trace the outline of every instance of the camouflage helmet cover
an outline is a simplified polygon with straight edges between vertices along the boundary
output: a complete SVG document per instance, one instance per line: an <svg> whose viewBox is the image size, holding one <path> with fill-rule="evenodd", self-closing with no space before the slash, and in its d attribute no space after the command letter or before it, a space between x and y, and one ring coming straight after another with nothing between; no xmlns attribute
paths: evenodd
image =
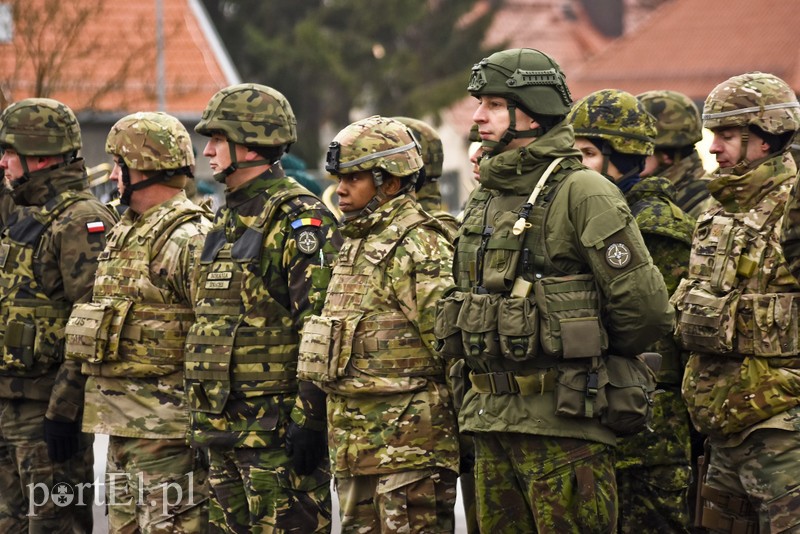
<svg viewBox="0 0 800 534"><path fill-rule="evenodd" d="M417 119L406 117L394 117L394 119L402 123L408 127L414 135L420 145L425 172L426 177L432 179L441 177L443 165L443 146L442 141L438 133L432 126L425 122Z"/></svg>
<svg viewBox="0 0 800 534"><path fill-rule="evenodd" d="M112 127L107 137L105 149L108 154L115 155L123 159L126 165L130 168L142 171L169 170L191 167L195 162L190 136L183 124L177 118L162 112L138 112L122 118Z"/></svg>
<svg viewBox="0 0 800 534"><path fill-rule="evenodd" d="M519 48L496 52L473 66L468 91L474 96L489 95L500 96L517 103L530 113L553 116L562 116L567 114L573 102L563 73L555 60L541 51L527 48Z"/></svg>
<svg viewBox="0 0 800 534"><path fill-rule="evenodd" d="M296 118L288 101L282 93L270 87L252 83L246 83L230 86L219 91L212 97L204 110L200 121L195 128L196 133L209 137L215 132L223 132L229 141L246 146L269 147L289 145L297 141Z"/></svg>
<svg viewBox="0 0 800 534"><path fill-rule="evenodd" d="M19 154L27 156L48 156L64 154L81 149L81 133L78 121L72 110L66 105L56 100L45 98L28 98L9 105L0 115L0 145L13 148Z"/></svg>
<svg viewBox="0 0 800 534"><path fill-rule="evenodd" d="M411 175L424 167L419 145L410 130L402 123L394 119L376 115L350 124L338 133L329 147L326 159L326 170L332 174L340 175L375 169L381 169L394 176L403 177Z"/></svg>
<svg viewBox="0 0 800 534"><path fill-rule="evenodd" d="M676 148L693 145L702 139L702 128L699 109L689 97L679 92L668 90L653 90L636 95L647 111L656 119L657 134L655 138L656 148Z"/></svg>
<svg viewBox="0 0 800 534"><path fill-rule="evenodd" d="M615 151L625 154L646 155L653 154L655 143L656 129L654 117L647 112L641 102L629 92L613 89L604 89L590 94L578 101L569 113L568 118L574 129L576 137L599 138L608 142Z"/></svg>
<svg viewBox="0 0 800 534"><path fill-rule="evenodd" d="M714 88L705 101L702 116L703 126L709 129L736 127L755 126L768 133L778 135L791 131L800 130L800 105L793 91L786 82L774 75L760 72L751 72L731 77Z"/></svg>

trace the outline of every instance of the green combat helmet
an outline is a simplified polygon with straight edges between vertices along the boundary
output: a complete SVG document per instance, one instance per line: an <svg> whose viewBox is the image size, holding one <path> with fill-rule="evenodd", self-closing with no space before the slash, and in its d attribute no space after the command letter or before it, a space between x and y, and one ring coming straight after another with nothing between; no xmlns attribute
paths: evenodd
<svg viewBox="0 0 800 534"><path fill-rule="evenodd" d="M749 135L747 126L754 126L767 133L778 136L800 130L800 104L792 90L785 81L771 74L756 71L732 77L715 87L706 99L702 113L703 126L711 130L736 127L741 128L742 138L740 161L729 171L735 174L744 174L752 163L745 157ZM784 148L788 148L791 135Z"/></svg>
<svg viewBox="0 0 800 534"><path fill-rule="evenodd" d="M119 157L118 163L121 167L124 192L120 200L121 204L128 205L133 192L158 183L177 188L184 188L187 176L192 176L191 168L196 164L189 133L177 118L162 112L140 112L124 117L113 125L107 137L105 148L106 153ZM131 185L129 169L135 169L149 174L146 180Z"/></svg>
<svg viewBox="0 0 800 534"><path fill-rule="evenodd" d="M699 109L689 97L679 92L668 90L653 90L636 95L644 107L656 120L657 134L655 138L655 149L678 148L693 145L702 139L702 128Z"/></svg>
<svg viewBox="0 0 800 534"><path fill-rule="evenodd" d="M216 133L222 133L227 137L231 154L231 166L214 175L215 181L224 182L226 177L238 169L275 163L290 146L297 141L296 118L288 101L282 93L270 87L252 83L246 83L230 86L219 91L210 99L195 130L199 134L209 137ZM238 162L236 158L234 144L239 144L254 148L275 148L266 164L262 161Z"/></svg>
<svg viewBox="0 0 800 534"><path fill-rule="evenodd" d="M359 215L365 215L375 210L386 197L381 189L384 179L383 172L405 179L401 193L413 187L424 165L419 144L407 126L394 119L375 115L351 124L339 132L329 146L326 158L326 171L337 176L370 170L378 192Z"/></svg>
<svg viewBox="0 0 800 534"><path fill-rule="evenodd" d="M77 153L81 148L81 133L79 124L73 112L67 105L49 98L28 98L10 105L0 115L0 146L14 149L20 156L51 156L64 155L64 162L58 166L68 165L77 157ZM31 177L25 157L20 159L24 175L13 183L11 187L16 187L28 181Z"/></svg>
<svg viewBox="0 0 800 534"><path fill-rule="evenodd" d="M520 132L516 131L515 109L518 107L533 118L551 117L558 118L566 116L573 101L565 80L565 76L555 60L541 51L527 48L520 48L496 52L473 66L468 90L472 96L499 96L507 99L510 122L508 129L499 142L484 140L486 152L492 156L499 153L515 138L538 137L547 131L543 126L534 130Z"/></svg>

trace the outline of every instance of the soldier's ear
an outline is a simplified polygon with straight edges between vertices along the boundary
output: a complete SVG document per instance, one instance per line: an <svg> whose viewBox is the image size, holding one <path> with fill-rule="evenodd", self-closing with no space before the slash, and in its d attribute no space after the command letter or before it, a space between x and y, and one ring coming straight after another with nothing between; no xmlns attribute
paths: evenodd
<svg viewBox="0 0 800 534"><path fill-rule="evenodd" d="M393 175L385 174L384 181L382 185L383 191L386 195L392 197L398 194L400 190L402 185L401 178Z"/></svg>

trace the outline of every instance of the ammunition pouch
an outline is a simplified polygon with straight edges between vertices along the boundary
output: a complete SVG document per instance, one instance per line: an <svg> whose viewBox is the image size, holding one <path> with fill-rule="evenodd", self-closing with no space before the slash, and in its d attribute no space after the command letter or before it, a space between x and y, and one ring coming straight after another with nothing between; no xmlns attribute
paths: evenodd
<svg viewBox="0 0 800 534"><path fill-rule="evenodd" d="M478 358L486 356L490 358L499 358L502 354L497 329L497 317L499 303L501 296L497 294L479 293L465 293L463 302L456 321L456 325L461 332L463 348L463 352L467 357Z"/></svg>
<svg viewBox="0 0 800 534"><path fill-rule="evenodd" d="M461 331L457 324L458 317L467 294L454 288L450 288L436 304L434 330L436 341L435 348L444 359L449 360L462 358L464 351L462 340Z"/></svg>
<svg viewBox="0 0 800 534"><path fill-rule="evenodd" d="M720 296L711 292L706 283L697 280L683 279L670 300L676 306L677 318L675 337L680 340L681 346L686 350L709 353L726 354L733 352L735 348L737 307L741 296L741 290L735 290Z"/></svg>
<svg viewBox="0 0 800 534"><path fill-rule="evenodd" d="M16 376L39 376L45 374L48 370L61 361L62 355L60 339L66 319L69 315L70 305L32 300L30 302L18 300L7 307L3 307L2 320L5 324L0 327L0 337L3 349L0 365L0 374Z"/></svg>
<svg viewBox="0 0 800 534"><path fill-rule="evenodd" d="M340 319L323 316L309 316L304 325L299 349L298 368L298 379L321 383L331 382L343 375L343 371L338 368L339 357L342 350L342 340L344 324Z"/></svg>
<svg viewBox="0 0 800 534"><path fill-rule="evenodd" d="M124 307L116 308L104 303L93 302L75 304L65 328L66 352L66 358L83 363L98 364L107 361L119 361L118 355L120 336L122 324L132 303L128 301Z"/></svg>
<svg viewBox="0 0 800 534"><path fill-rule="evenodd" d="M701 480L699 492L706 503L713 503L713 507L704 504L700 520L701 526L710 529L715 532L721 532L733 534L758 534L759 530L757 513L746 497L729 494L711 487Z"/></svg>

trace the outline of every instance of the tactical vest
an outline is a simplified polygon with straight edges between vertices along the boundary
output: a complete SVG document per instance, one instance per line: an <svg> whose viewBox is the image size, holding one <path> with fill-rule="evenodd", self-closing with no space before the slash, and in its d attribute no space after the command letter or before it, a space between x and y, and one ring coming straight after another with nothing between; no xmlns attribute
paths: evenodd
<svg viewBox="0 0 800 534"><path fill-rule="evenodd" d="M82 374L111 377L150 377L167 375L182 369L185 342L189 327L194 321L193 309L179 301L170 288L152 276L150 265L177 228L190 221L206 216L208 212L187 201L160 211L139 227L127 224L117 224L108 235L106 248L99 256L92 303L76 303L65 330L67 358L82 362Z"/></svg>
<svg viewBox="0 0 800 534"><path fill-rule="evenodd" d="M313 381L325 389L346 395L408 392L424 384L426 380L413 380L417 377L445 379L443 361L424 344L417 329L407 318L397 301L376 298L370 289L376 282L385 280L385 271L398 245L412 229L424 226L445 236L443 228L420 211L414 210L402 214L380 233L357 239L348 239L341 248L328 289L323 315L309 317L303 331L298 372L300 378Z"/></svg>
<svg viewBox="0 0 800 534"><path fill-rule="evenodd" d="M224 226L216 225L207 235L199 266L200 274L195 310L196 320L190 329L187 339L185 372L188 386L187 390L190 410L221 414L232 390L248 396L296 392L297 388L296 375L299 338L294 329L291 313L273 298L263 283L261 260L265 235L280 211L290 217L306 208L291 200L309 193L299 186L288 188L268 197L260 215L235 242L227 242Z"/></svg>
<svg viewBox="0 0 800 534"><path fill-rule="evenodd" d="M695 373L690 366L684 379L684 389L688 389L686 399L696 425L707 433L733 434L797 405L800 401L800 384L796 377L800 364L800 346L798 342L798 313L800 294L780 251L778 228L793 181L789 180L767 194L758 206L745 213L727 214L720 208L708 212L698 220L690 262L690 277L682 281L672 300L678 310L676 334L685 349L697 352L707 358L733 359L742 363L736 374L723 380L707 373Z"/></svg>
<svg viewBox="0 0 800 534"><path fill-rule="evenodd" d="M68 302L50 300L37 280L34 269L40 249L42 236L54 221L71 205L86 198L87 193L69 190L57 195L41 206L31 206L21 207L11 215L0 242L0 335L3 347L3 357L0 363L0 374L7 376L20 376L31 377L42 376L62 360L61 334L69 316L72 304Z"/></svg>

